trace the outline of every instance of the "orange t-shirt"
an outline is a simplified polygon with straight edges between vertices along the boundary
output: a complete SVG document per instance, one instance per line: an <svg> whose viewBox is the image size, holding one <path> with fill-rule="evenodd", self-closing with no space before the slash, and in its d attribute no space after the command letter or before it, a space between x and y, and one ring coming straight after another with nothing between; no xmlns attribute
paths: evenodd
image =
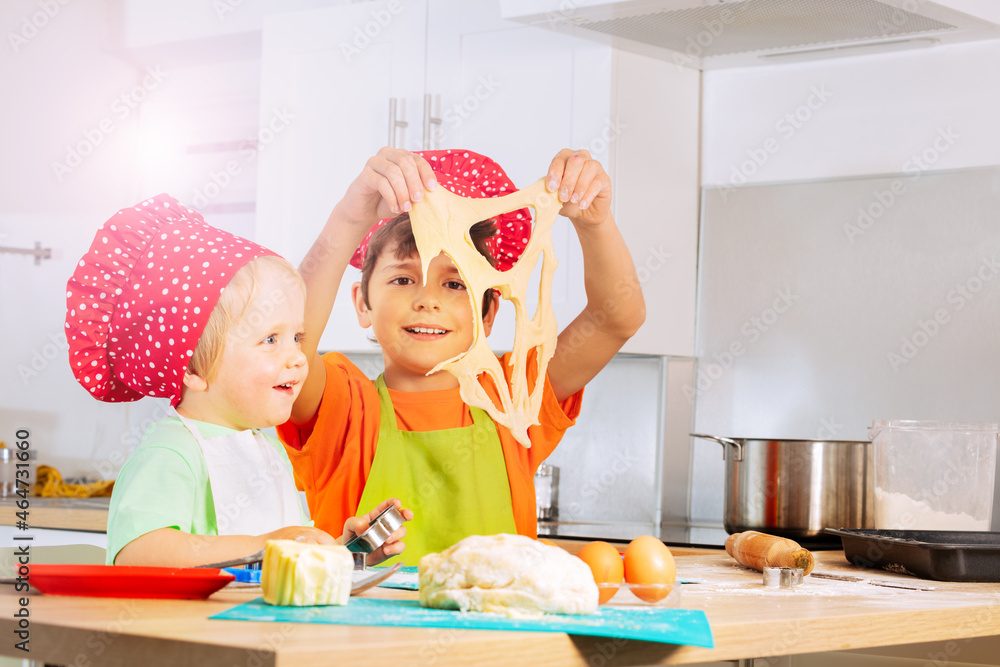
<svg viewBox="0 0 1000 667"><path fill-rule="evenodd" d="M311 517L317 527L339 537L347 518L355 516L375 454L380 424L380 407L376 384L342 354L329 353L323 356L327 377L321 405L312 421L299 428L290 421L277 427L277 432L287 451L300 487L306 491ZM506 465L516 528L520 534L536 537L537 527L533 477L538 467L552 452L568 427L573 425L579 413L583 389L559 403L546 377L538 424L529 428L530 450L521 446L506 427L496 424ZM426 392L408 392L389 390L400 430L419 431L440 430L473 425L471 413L456 389ZM501 366L509 373L506 354L501 360Z"/></svg>

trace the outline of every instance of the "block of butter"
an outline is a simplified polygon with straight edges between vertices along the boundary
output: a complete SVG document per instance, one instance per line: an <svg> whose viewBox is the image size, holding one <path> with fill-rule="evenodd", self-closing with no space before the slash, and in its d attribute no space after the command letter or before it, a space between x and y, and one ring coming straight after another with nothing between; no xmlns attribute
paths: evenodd
<svg viewBox="0 0 1000 667"><path fill-rule="evenodd" d="M343 545L317 545L288 540L268 540L262 564L261 584L264 602L274 605L291 606L347 605L352 585L353 557Z"/></svg>

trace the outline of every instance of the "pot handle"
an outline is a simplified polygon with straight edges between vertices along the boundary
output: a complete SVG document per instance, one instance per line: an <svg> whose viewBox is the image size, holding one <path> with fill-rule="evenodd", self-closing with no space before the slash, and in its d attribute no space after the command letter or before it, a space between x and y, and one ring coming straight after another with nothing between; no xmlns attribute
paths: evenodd
<svg viewBox="0 0 1000 667"><path fill-rule="evenodd" d="M737 440L712 435L693 433L688 434L693 437L706 439L714 441L722 445L723 447L723 458L726 459L726 445L730 445L734 447L736 451L734 461L743 461L743 443Z"/></svg>

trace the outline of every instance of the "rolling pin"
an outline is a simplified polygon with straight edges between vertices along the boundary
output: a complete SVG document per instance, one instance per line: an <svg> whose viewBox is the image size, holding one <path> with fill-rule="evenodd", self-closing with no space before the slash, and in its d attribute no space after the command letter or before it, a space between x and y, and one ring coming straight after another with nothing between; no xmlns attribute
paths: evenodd
<svg viewBox="0 0 1000 667"><path fill-rule="evenodd" d="M754 531L746 531L728 536L725 546L726 552L740 564L759 571L766 567L802 568L804 576L809 574L814 566L814 558L811 552L792 540Z"/></svg>

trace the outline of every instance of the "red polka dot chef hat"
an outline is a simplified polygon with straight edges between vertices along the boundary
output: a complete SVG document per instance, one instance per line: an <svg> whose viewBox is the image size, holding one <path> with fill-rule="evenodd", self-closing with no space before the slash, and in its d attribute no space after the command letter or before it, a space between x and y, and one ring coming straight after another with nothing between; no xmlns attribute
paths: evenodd
<svg viewBox="0 0 1000 667"><path fill-rule="evenodd" d="M210 315L221 294L235 273L244 265L257 257L276 254L268 249L207 224L201 216L164 193L118 212L99 229L89 250L80 261L67 285L67 315L65 324L71 368L79 383L97 399L109 402L132 402L145 396L168 397L174 406L180 401L183 376Z"/></svg>
<svg viewBox="0 0 1000 667"><path fill-rule="evenodd" d="M481 198L496 197L513 193L518 191L500 166L490 158L471 151L458 149L419 151L412 152L427 160L435 174L439 183L455 194L469 198ZM530 214L526 208L498 215L498 233L485 242L496 262L496 269L506 271L516 263L527 244L531 227ZM374 225L365 237L349 263L360 270L371 237L375 231L390 219L385 219Z"/></svg>

